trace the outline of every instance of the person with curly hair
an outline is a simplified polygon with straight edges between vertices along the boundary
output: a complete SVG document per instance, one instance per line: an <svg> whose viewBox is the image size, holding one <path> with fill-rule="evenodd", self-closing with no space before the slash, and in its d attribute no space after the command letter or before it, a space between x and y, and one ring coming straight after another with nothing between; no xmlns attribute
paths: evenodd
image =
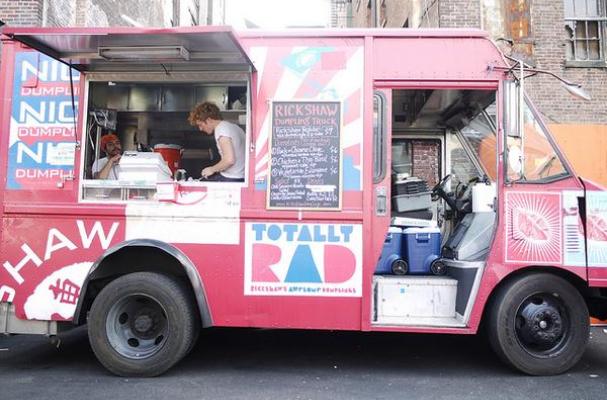
<svg viewBox="0 0 607 400"><path fill-rule="evenodd" d="M223 120L218 107L213 102L204 102L195 106L189 115L188 120L192 126L196 126L203 133L209 135L214 135L220 156L220 161L211 166L204 168L201 172L201 176L206 179L218 181L235 182L244 182L245 164L245 150L246 144L245 133L238 125Z"/></svg>

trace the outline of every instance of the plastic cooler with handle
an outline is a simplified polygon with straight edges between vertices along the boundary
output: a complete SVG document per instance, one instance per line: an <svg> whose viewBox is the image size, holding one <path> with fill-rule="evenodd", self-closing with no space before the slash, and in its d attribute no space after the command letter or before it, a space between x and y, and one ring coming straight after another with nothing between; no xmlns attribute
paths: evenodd
<svg viewBox="0 0 607 400"><path fill-rule="evenodd" d="M160 153L167 164L173 175L174 175L176 170L180 168L181 158L183 151L182 147L178 145L170 144L158 144L154 146L154 152Z"/></svg>
<svg viewBox="0 0 607 400"><path fill-rule="evenodd" d="M440 229L437 227L412 227L403 230L403 247L404 258L408 263L409 269L407 273L421 275L431 274L431 264L440 257L441 238Z"/></svg>
<svg viewBox="0 0 607 400"><path fill-rule="evenodd" d="M375 274L379 274L406 273L406 264L402 258L402 228L396 227L390 227L386 236L381 256L376 268Z"/></svg>

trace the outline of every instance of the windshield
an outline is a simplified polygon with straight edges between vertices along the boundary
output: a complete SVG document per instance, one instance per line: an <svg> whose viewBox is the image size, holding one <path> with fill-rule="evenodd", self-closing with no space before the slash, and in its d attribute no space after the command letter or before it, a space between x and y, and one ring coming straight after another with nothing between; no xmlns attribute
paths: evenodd
<svg viewBox="0 0 607 400"><path fill-rule="evenodd" d="M545 129L526 100L524 106L524 133L523 137L507 137L508 157L508 178L512 180L531 182L543 181L553 178L565 176L568 173L562 161L555 148L548 139Z"/></svg>
<svg viewBox="0 0 607 400"><path fill-rule="evenodd" d="M496 122L496 107L495 101L484 109L479 111L472 120L460 130L461 136L463 140L478 162L480 168L492 181L496 181L496 136L494 127Z"/></svg>

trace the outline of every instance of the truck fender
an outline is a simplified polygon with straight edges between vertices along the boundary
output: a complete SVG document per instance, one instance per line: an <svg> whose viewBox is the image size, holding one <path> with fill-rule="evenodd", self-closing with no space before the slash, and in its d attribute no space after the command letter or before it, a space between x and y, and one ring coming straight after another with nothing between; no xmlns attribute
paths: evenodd
<svg viewBox="0 0 607 400"><path fill-rule="evenodd" d="M210 311L208 307L206 294L203 282L196 268L193 263L183 252L171 245L161 241L150 239L133 239L118 244L106 250L93 264L83 284L74 315L73 323L77 325L84 323L86 316L86 312L82 313L86 297L86 293L91 280L95 279L99 268L105 259L119 251L129 247L145 247L158 249L166 253L182 265L189 282L193 291L200 314L203 327L209 327L213 325Z"/></svg>

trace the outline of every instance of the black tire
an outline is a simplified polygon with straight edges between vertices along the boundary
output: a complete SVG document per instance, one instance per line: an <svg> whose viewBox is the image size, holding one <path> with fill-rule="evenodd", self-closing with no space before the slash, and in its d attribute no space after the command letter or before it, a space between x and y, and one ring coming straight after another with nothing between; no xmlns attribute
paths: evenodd
<svg viewBox="0 0 607 400"><path fill-rule="evenodd" d="M565 372L575 365L583 355L589 336L589 314L584 300L576 288L560 277L545 273L532 273L520 277L500 288L488 309L487 331L492 348L505 363L529 375L555 375Z"/></svg>
<svg viewBox="0 0 607 400"><path fill-rule="evenodd" d="M183 358L193 347L199 326L193 299L185 285L175 279L165 275L149 272L141 272L125 275L109 283L94 300L88 319L88 331L90 344L98 360L111 372L119 376L138 377L147 377L161 375Z"/></svg>

